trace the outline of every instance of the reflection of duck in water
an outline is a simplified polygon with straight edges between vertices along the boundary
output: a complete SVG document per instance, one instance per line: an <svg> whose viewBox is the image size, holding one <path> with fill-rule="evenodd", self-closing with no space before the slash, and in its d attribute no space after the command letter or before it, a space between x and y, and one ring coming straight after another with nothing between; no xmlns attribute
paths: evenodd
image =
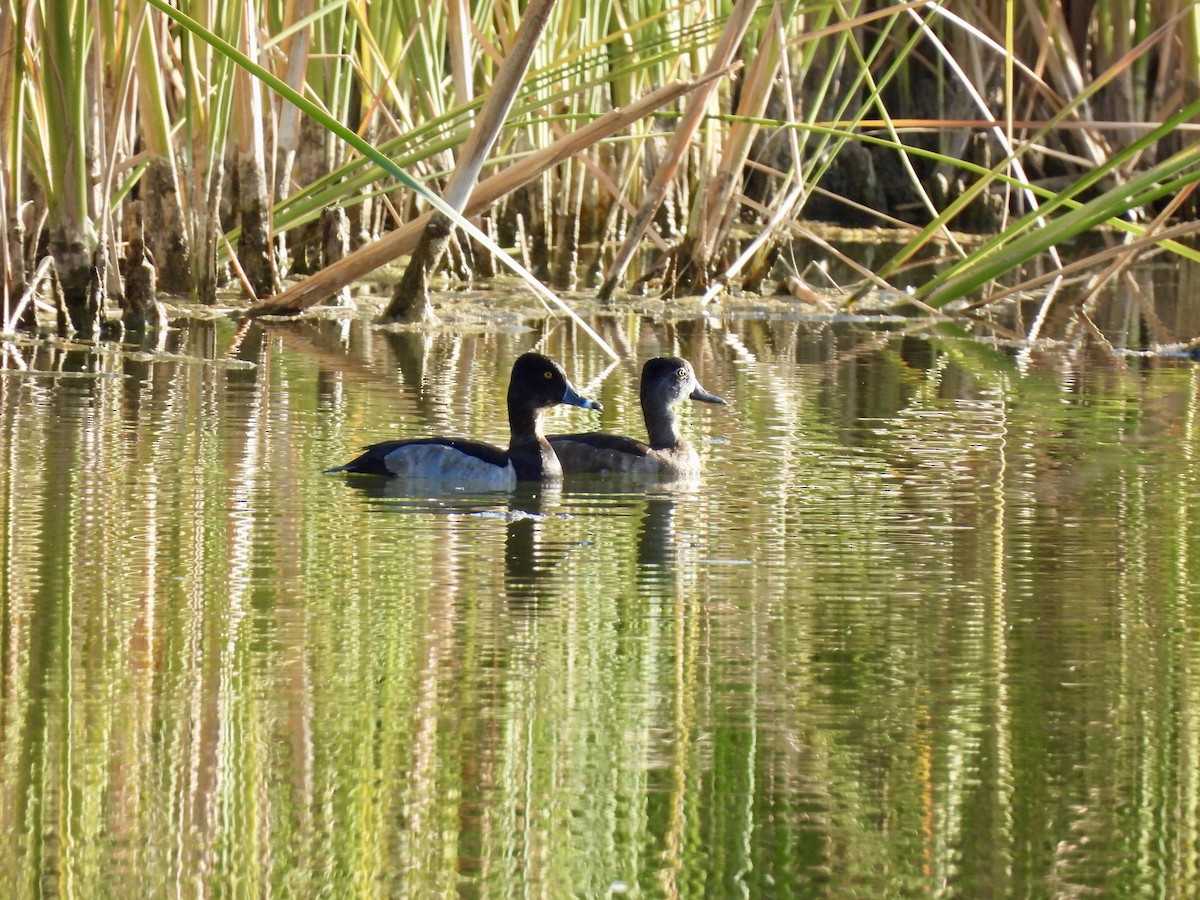
<svg viewBox="0 0 1200 900"><path fill-rule="evenodd" d="M640 386L640 396L649 442L645 443L629 437L598 432L550 436L549 441L567 474L584 474L626 473L672 479L683 479L697 476L700 471L700 458L695 449L680 435L674 406L685 398L723 405L725 400L706 391L698 382L691 365L684 359L676 357L658 357L648 361L643 367Z"/></svg>
<svg viewBox="0 0 1200 900"><path fill-rule="evenodd" d="M568 578L563 565L568 546L547 539L547 521L555 516L554 510L562 496L558 486L522 485L509 496L505 540L505 597L512 606L535 612L537 603L561 592L562 585Z"/></svg>
<svg viewBox="0 0 1200 900"><path fill-rule="evenodd" d="M327 473L344 472L445 482L463 488L477 490L510 490L520 481L557 480L563 474L558 460L540 428L545 410L561 403L589 409L601 409L601 404L583 397L575 390L558 364L541 354L527 353L517 359L513 367L507 397L507 403L511 437L507 451L482 442L453 438L435 438L381 442L368 446L360 456L346 464L328 469Z"/></svg>
<svg viewBox="0 0 1200 900"><path fill-rule="evenodd" d="M657 573L657 578L661 580L674 575L675 561L680 548L678 543L676 529L676 499L670 494L649 494L647 498L637 540L637 559L639 571L639 580L656 580L651 573Z"/></svg>

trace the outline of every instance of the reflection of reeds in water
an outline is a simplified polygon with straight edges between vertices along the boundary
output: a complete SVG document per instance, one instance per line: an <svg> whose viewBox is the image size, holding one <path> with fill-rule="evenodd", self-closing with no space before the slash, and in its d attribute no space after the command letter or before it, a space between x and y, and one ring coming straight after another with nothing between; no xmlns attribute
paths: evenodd
<svg viewBox="0 0 1200 900"><path fill-rule="evenodd" d="M1123 866L1132 815L1148 846L1187 844L1194 751L1177 740L1196 699L1188 584L1195 504L1195 377L1175 362L1132 373L1062 356L1022 377L951 335L890 334L859 323L742 321L666 325L634 316L595 323L636 359L676 352L694 361L703 384L732 401L721 417L683 415L707 465L694 493L576 491L535 498L369 496L318 472L357 440L438 430L503 439L496 409L514 354L536 343L586 384L608 361L566 328L542 334L412 335L328 322L253 326L227 360L231 323L187 324L154 349L8 343L0 385L2 535L0 801L10 824L0 866L36 894L49 883L153 895L165 879L227 893L322 889L412 896L466 891L601 895L621 880L647 893L745 886L751 895L867 885L880 896L968 881L1036 894L1046 884L1096 881L1096 847L1111 843ZM617 366L599 385L607 430L637 431L636 366ZM1039 840L1050 818L1067 834L1051 845ZM1187 863L1156 860L1171 877Z"/></svg>

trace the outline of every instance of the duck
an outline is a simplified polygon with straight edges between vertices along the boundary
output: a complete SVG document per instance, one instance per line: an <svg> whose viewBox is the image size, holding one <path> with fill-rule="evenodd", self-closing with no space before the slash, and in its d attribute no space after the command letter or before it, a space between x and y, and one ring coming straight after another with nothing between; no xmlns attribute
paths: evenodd
<svg viewBox="0 0 1200 900"><path fill-rule="evenodd" d="M386 477L436 481L466 490L511 490L520 482L561 481L563 472L558 459L542 431L543 414L555 405L566 404L590 410L602 410L602 404L581 395L571 383L560 365L542 354L530 352L520 356L513 365L507 395L510 441L507 449L468 439L440 437L379 442L365 447L359 456L347 463L326 470L327 474L342 472Z"/></svg>
<svg viewBox="0 0 1200 900"><path fill-rule="evenodd" d="M690 362L680 357L657 357L647 361L642 368L639 392L649 443L625 436L596 432L550 436L549 441L566 474L598 474L621 473L665 479L689 479L700 475L700 459L696 450L679 432L675 406L685 398L713 404L725 405L725 400L705 390L699 383Z"/></svg>

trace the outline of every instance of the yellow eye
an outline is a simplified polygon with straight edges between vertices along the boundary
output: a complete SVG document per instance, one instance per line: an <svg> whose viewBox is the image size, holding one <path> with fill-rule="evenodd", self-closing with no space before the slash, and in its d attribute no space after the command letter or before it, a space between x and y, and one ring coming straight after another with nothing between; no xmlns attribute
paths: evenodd
<svg viewBox="0 0 1200 900"><path fill-rule="evenodd" d="M687 374L685 369L680 368L676 370L676 376L677 380L681 380L685 379Z"/></svg>
<svg viewBox="0 0 1200 900"><path fill-rule="evenodd" d="M553 371L548 370L543 373L543 377L547 380L551 380L553 377Z"/></svg>

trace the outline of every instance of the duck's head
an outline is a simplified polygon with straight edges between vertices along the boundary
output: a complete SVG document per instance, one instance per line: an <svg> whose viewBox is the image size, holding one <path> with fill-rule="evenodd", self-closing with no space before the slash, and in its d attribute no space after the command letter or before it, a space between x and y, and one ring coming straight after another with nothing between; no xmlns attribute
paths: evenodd
<svg viewBox="0 0 1200 900"><path fill-rule="evenodd" d="M602 409L602 403L584 397L573 387L562 368L554 361L543 355L531 352L523 354L514 363L508 391L508 403L510 411L516 408L531 411L541 411L559 404L568 404L587 409Z"/></svg>
<svg viewBox="0 0 1200 900"><path fill-rule="evenodd" d="M671 406L686 398L708 403L725 404L725 400L705 390L699 383L689 362L681 357L657 357L647 361L643 367L640 390L643 407L648 403L665 406Z"/></svg>

